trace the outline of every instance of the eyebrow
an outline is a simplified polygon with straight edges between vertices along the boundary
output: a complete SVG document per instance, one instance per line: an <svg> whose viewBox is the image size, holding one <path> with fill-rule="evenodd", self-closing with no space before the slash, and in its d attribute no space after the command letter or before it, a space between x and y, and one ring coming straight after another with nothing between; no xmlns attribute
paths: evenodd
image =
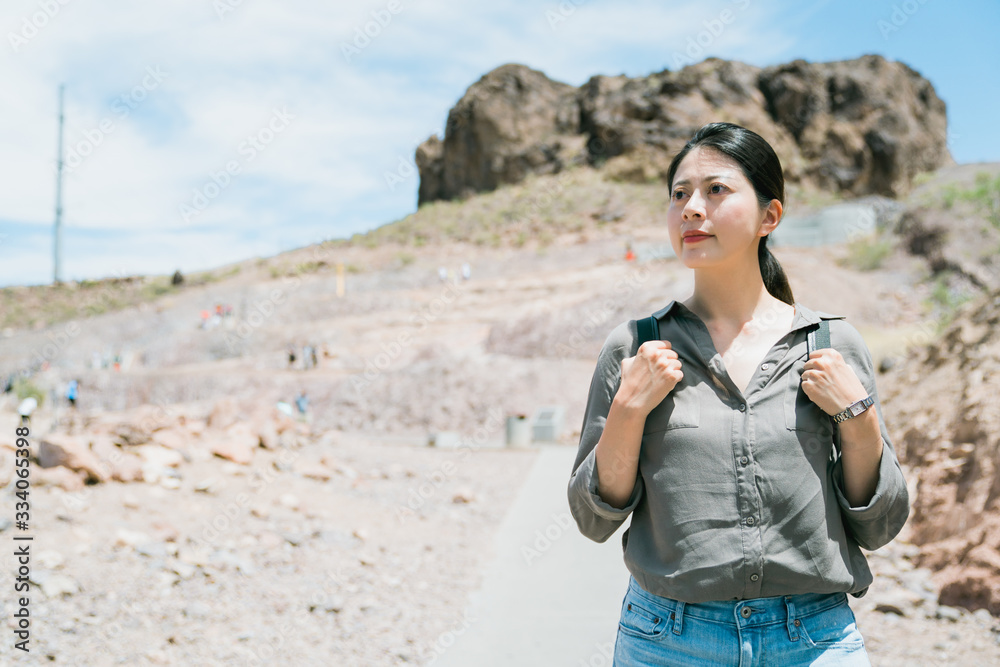
<svg viewBox="0 0 1000 667"><path fill-rule="evenodd" d="M709 181L722 178L729 178L731 174L718 174L716 175L710 175L706 177L702 180L703 183ZM686 185L691 182L687 179L683 179L675 182L674 186L682 185Z"/></svg>

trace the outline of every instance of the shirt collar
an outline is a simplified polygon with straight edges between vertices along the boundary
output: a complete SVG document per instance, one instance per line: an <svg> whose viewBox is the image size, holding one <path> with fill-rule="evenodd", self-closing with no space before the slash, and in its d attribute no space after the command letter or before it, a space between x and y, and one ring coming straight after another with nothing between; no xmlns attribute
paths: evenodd
<svg viewBox="0 0 1000 667"><path fill-rule="evenodd" d="M821 320L836 319L843 319L847 316L828 313L823 311L815 311L796 301L795 303L796 313L792 324L791 331L795 331L816 323ZM652 314L661 322L670 314L678 314L693 318L698 317L678 300L672 300L668 305Z"/></svg>

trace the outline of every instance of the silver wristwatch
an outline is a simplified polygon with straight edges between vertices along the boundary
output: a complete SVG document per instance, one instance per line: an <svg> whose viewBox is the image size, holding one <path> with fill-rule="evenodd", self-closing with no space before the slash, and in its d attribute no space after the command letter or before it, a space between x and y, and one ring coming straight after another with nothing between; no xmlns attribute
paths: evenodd
<svg viewBox="0 0 1000 667"><path fill-rule="evenodd" d="M874 398L870 395L850 405L843 411L832 416L834 422L839 423L857 416L864 412L874 404Z"/></svg>

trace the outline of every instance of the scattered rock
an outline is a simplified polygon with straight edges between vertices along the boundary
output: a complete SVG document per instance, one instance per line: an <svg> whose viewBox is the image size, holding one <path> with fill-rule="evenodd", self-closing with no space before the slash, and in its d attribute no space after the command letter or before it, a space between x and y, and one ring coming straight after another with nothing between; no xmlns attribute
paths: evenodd
<svg viewBox="0 0 1000 667"><path fill-rule="evenodd" d="M197 483L194 487L194 491L202 493L214 493L214 488L217 483L216 478L207 478Z"/></svg>
<svg viewBox="0 0 1000 667"><path fill-rule="evenodd" d="M469 503L477 499L475 494L469 487L463 487L455 492L452 496L452 503Z"/></svg>
<svg viewBox="0 0 1000 667"><path fill-rule="evenodd" d="M214 455L242 465L249 465L253 459L256 443L248 440L244 437L224 437L223 439L217 440L211 445L210 450Z"/></svg>
<svg viewBox="0 0 1000 667"><path fill-rule="evenodd" d="M83 472L75 472L65 467L60 466L53 468L41 468L35 469L32 473L32 484L40 486L54 486L69 492L77 492L82 490L86 483L87 475Z"/></svg>
<svg viewBox="0 0 1000 667"><path fill-rule="evenodd" d="M209 617L212 613L212 610L210 606L200 601L195 601L190 603L183 608L182 613L187 617L201 619Z"/></svg>
<svg viewBox="0 0 1000 667"><path fill-rule="evenodd" d="M59 569L63 564L65 559L60 553L54 550L46 550L37 554L36 561L43 567L50 570Z"/></svg>
<svg viewBox="0 0 1000 667"><path fill-rule="evenodd" d="M30 577L30 581L40 587L47 598L55 598L68 596L80 592L80 587L78 582L73 578L67 575L37 569L32 571Z"/></svg>
<svg viewBox="0 0 1000 667"><path fill-rule="evenodd" d="M183 450L189 447L190 442L192 439L188 432L186 432L180 428L175 427L160 430L153 433L152 438L153 442L163 447L175 450Z"/></svg>
<svg viewBox="0 0 1000 667"><path fill-rule="evenodd" d="M953 622L959 621L962 617L962 611L958 608L952 607L945 605L938 605L936 612L936 618Z"/></svg>
<svg viewBox="0 0 1000 667"><path fill-rule="evenodd" d="M217 430L224 430L237 423L240 417L239 406L235 398L227 396L217 401L207 419L208 426Z"/></svg>
<svg viewBox="0 0 1000 667"><path fill-rule="evenodd" d="M305 477L322 481L328 481L333 475L332 471L321 464L317 463L304 462L294 467L295 472Z"/></svg>
<svg viewBox="0 0 1000 667"><path fill-rule="evenodd" d="M138 531L134 531L126 529L120 529L116 532L115 543L116 546L123 546L133 548L140 544L143 544L151 541L150 536L145 533Z"/></svg>
<svg viewBox="0 0 1000 667"><path fill-rule="evenodd" d="M73 436L57 433L50 433L42 438L39 443L38 454L39 465L43 468L50 468L61 466L73 471L84 473L86 481L90 483L103 482L107 478L103 471L104 467L94 454L83 441Z"/></svg>

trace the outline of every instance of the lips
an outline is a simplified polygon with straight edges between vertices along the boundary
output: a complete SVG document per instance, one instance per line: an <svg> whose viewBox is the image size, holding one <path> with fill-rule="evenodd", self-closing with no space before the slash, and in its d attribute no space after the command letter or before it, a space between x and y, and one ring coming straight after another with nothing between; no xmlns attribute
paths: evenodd
<svg viewBox="0 0 1000 667"><path fill-rule="evenodd" d="M711 237L710 235L694 232L695 233L686 233L683 237L683 241L689 243L693 243L701 241Z"/></svg>

